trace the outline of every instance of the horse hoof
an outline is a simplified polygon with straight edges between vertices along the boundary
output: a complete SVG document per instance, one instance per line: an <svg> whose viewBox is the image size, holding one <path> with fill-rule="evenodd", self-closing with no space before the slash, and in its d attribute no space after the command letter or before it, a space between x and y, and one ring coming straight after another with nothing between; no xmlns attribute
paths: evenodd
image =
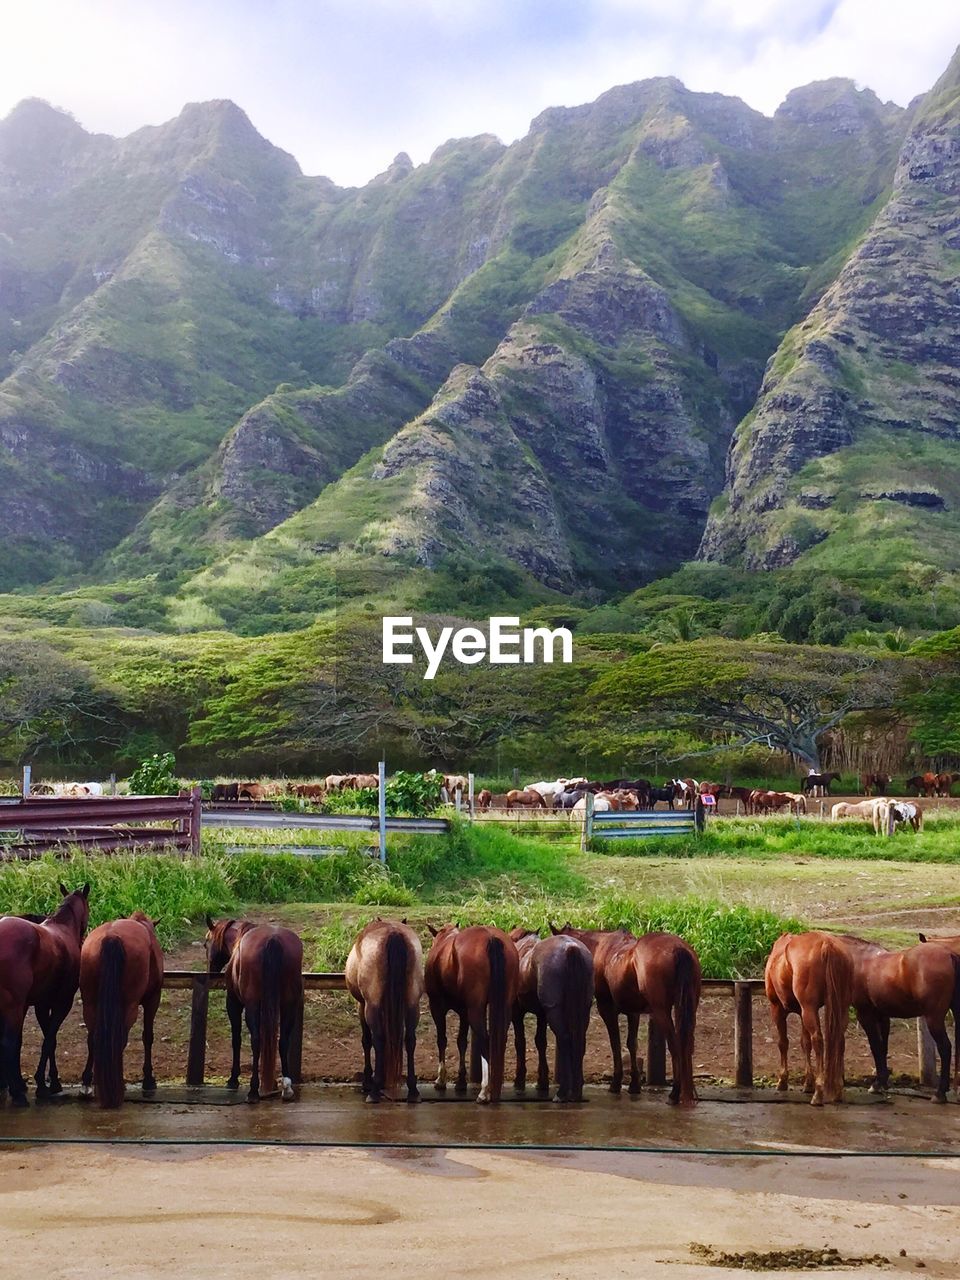
<svg viewBox="0 0 960 1280"><path fill-rule="evenodd" d="M945 1094L936 1094L931 1098L932 1103L939 1105L947 1103L947 1098Z"/></svg>
<svg viewBox="0 0 960 1280"><path fill-rule="evenodd" d="M252 1090L247 1093L246 1101L251 1104L259 1103L260 1099L260 1093Z"/></svg>
<svg viewBox="0 0 960 1280"><path fill-rule="evenodd" d="M618 1095L622 1092L622 1085L619 1083L611 1083L609 1087L609 1091L611 1094Z"/></svg>
<svg viewBox="0 0 960 1280"><path fill-rule="evenodd" d="M81 1084L79 1091L79 1096L81 1100L86 1100L92 1098L94 1093L92 1085L86 1084Z"/></svg>
<svg viewBox="0 0 960 1280"><path fill-rule="evenodd" d="M526 1091L526 1080L515 1080L513 1087L516 1092L521 1093Z"/></svg>
<svg viewBox="0 0 960 1280"><path fill-rule="evenodd" d="M281 1097L283 1101L289 1101L294 1099L294 1091L291 1078L287 1077L282 1077L281 1084Z"/></svg>
<svg viewBox="0 0 960 1280"><path fill-rule="evenodd" d="M485 1095L481 1094L478 1094L476 1101L479 1105L489 1105L491 1101L490 1097Z"/></svg>
<svg viewBox="0 0 960 1280"><path fill-rule="evenodd" d="M37 1082L35 1092L36 1099L39 1100L48 1097L51 1091L50 1091L45 1083L41 1082Z"/></svg>
<svg viewBox="0 0 960 1280"><path fill-rule="evenodd" d="M777 1087L776 1086L777 1092L781 1092L783 1093L788 1092L789 1088L788 1080L778 1080Z"/></svg>
<svg viewBox="0 0 960 1280"><path fill-rule="evenodd" d="M421 1094L416 1089L408 1093L406 1100L408 1104L419 1104L422 1100Z"/></svg>
<svg viewBox="0 0 960 1280"><path fill-rule="evenodd" d="M638 1083L631 1082L628 1088L628 1094L633 1095L637 1095L642 1092L641 1085Z"/></svg>
<svg viewBox="0 0 960 1280"><path fill-rule="evenodd" d="M366 1095L364 1100L366 1104L374 1105L379 1104L381 1100L381 1095L371 1092Z"/></svg>
<svg viewBox="0 0 960 1280"><path fill-rule="evenodd" d="M18 1093L11 1096L12 1105L17 1108L25 1108L29 1106L29 1103L25 1093Z"/></svg>
<svg viewBox="0 0 960 1280"><path fill-rule="evenodd" d="M60 1095L63 1091L63 1084L58 1080L51 1082L48 1087L48 1091L51 1096Z"/></svg>
<svg viewBox="0 0 960 1280"><path fill-rule="evenodd" d="M458 1079L454 1087L454 1092L458 1094L466 1094L468 1087L467 1081Z"/></svg>
<svg viewBox="0 0 960 1280"><path fill-rule="evenodd" d="M810 1105L816 1107L822 1107L824 1104L824 1100L822 1096L814 1094L811 1099Z"/></svg>
<svg viewBox="0 0 960 1280"><path fill-rule="evenodd" d="M144 1079L142 1083L142 1092L146 1093L151 1092L155 1092L157 1088L157 1082L155 1078L150 1077Z"/></svg>
<svg viewBox="0 0 960 1280"><path fill-rule="evenodd" d="M225 1088L234 1091L239 1089L239 1079L231 1077L227 1080Z"/></svg>

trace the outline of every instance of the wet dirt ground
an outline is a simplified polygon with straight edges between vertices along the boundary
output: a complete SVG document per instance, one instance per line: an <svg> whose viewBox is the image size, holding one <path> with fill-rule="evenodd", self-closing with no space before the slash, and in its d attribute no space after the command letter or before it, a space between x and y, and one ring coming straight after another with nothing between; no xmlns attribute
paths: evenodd
<svg viewBox="0 0 960 1280"><path fill-rule="evenodd" d="M118 1113L104 1113L74 1100L24 1111L0 1110L0 1206L0 1267L9 1280L111 1277L340 1277L449 1275L525 1279L548 1277L702 1277L724 1275L697 1253L698 1244L745 1259L772 1250L800 1250L821 1276L849 1275L836 1259L878 1258L854 1275L960 1275L960 1110L902 1096L887 1105L854 1095L850 1105L818 1111L798 1097L740 1104L729 1094L711 1094L689 1113L672 1111L657 1091L632 1100L591 1090L586 1105L568 1108L531 1100L482 1109L469 1100L434 1100L429 1089L421 1106L390 1103L367 1107L354 1089L306 1085L298 1102L249 1105L222 1091L159 1090L153 1102L130 1100ZM669 1151L456 1147L499 1142L689 1147L743 1152L723 1155ZM296 1147L304 1142L388 1142L376 1149ZM893 1154L921 1146L954 1154L947 1158ZM773 1266L767 1276L795 1276L799 1272ZM839 1157L853 1147L873 1154ZM238 1145L214 1145L223 1136Z"/></svg>

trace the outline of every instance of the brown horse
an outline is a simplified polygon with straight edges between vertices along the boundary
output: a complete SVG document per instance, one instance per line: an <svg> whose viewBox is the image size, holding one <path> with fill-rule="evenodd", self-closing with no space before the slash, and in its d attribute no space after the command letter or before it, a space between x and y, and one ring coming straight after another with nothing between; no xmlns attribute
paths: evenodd
<svg viewBox="0 0 960 1280"><path fill-rule="evenodd" d="M694 1105L697 1100L693 1078L693 1055L696 1020L701 988L701 966L696 953L684 940L672 934L656 932L638 938L626 931L593 931L576 929L568 924L558 931L551 926L552 932L579 939L593 955L596 1005L608 1032L613 1060L613 1075L610 1092L621 1093L623 1069L620 1035L619 1014L627 1015L627 1044L631 1066L630 1094L639 1093L641 1087L637 1048L639 1016L646 1013L664 1036L672 1058L673 1082L669 1097L670 1104Z"/></svg>
<svg viewBox="0 0 960 1280"><path fill-rule="evenodd" d="M425 964L425 986L437 1032L439 1067L435 1088L446 1089L446 1013L452 1008L460 1017L458 1044L460 1063L456 1087L459 1092L466 1089L466 1054L468 1031L472 1031L481 1054L482 1082L477 1102L483 1104L500 1101L502 1091L507 1035L518 993L519 977L519 957L515 943L500 929L479 925L462 928L450 923L439 930L429 926L434 941Z"/></svg>
<svg viewBox="0 0 960 1280"><path fill-rule="evenodd" d="M531 790L519 790L515 789L506 792L506 808L541 808L546 809L546 803L543 797L538 792Z"/></svg>
<svg viewBox="0 0 960 1280"><path fill-rule="evenodd" d="M842 941L826 933L812 931L800 935L784 934L775 942L765 966L765 988L778 1038L781 1064L777 1090L787 1091L789 1078L787 1016L797 1012L801 1018L801 1038L807 1065L804 1090L812 1093L812 1105L842 1101L845 1035L853 993L853 963ZM820 1008L824 1008L824 1023L821 1029ZM815 1063L815 1071L811 1063L811 1047Z"/></svg>
<svg viewBox="0 0 960 1280"><path fill-rule="evenodd" d="M861 794L868 795L872 792L875 797L883 796L890 786L891 777L881 772L861 773L859 781Z"/></svg>
<svg viewBox="0 0 960 1280"><path fill-rule="evenodd" d="M542 940L537 933L517 928L510 933L520 956L520 983L514 1022L517 1062L516 1088L523 1091L526 1080L526 1044L524 1018L527 1013L536 1016L535 1042L538 1053L537 1092L549 1091L549 1070L546 1051L547 1025L553 1033L556 1043L557 1102L581 1102L583 1097L583 1062L594 991L593 961L589 950L575 938L556 935Z"/></svg>
<svg viewBox="0 0 960 1280"><path fill-rule="evenodd" d="M908 790L916 791L918 797L923 796L934 798L938 792L939 774L929 771L922 774L915 775L907 779L905 785Z"/></svg>
<svg viewBox="0 0 960 1280"><path fill-rule="evenodd" d="M854 937L846 937L841 940L849 949L854 962L854 985L853 1000L859 1020L868 1038L876 1067L875 1090L886 1091L890 1079L887 1055L891 1017L923 1017L933 1037L940 1059L940 1072L934 1102L945 1103L950 1081L950 1043L945 1024L946 1012L953 1011L956 1038L955 1087L960 1089L960 952L956 939L921 940L920 944L898 952L889 952L879 946Z"/></svg>
<svg viewBox="0 0 960 1280"><path fill-rule="evenodd" d="M303 945L298 935L288 928L234 920L215 921L208 916L206 942L209 973L226 972L226 1006L232 1033L232 1070L226 1086L231 1089L239 1088L241 1036L241 1016L245 1018L251 1042L252 1063L248 1102L259 1102L261 1081L269 1094L276 1091L278 1047L281 1067L280 1094L285 1102L295 1097L290 1067L290 1042L303 1003Z"/></svg>
<svg viewBox="0 0 960 1280"><path fill-rule="evenodd" d="M378 920L365 926L358 935L347 959L345 973L347 989L358 1002L364 1059L362 1088L368 1102L377 1104L386 1093L399 1087L402 1074L404 1046L407 1054L407 1102L420 1102L414 1060L420 1001L424 986L422 948L416 933L405 923ZM375 1070L371 1071L371 1047L375 1055Z"/></svg>
<svg viewBox="0 0 960 1280"><path fill-rule="evenodd" d="M80 1095L88 1098L92 1093L101 1107L120 1107L124 1097L123 1057L130 1031L136 1020L138 1007L142 1007L144 1060L142 1087L145 1092L157 1088L152 1066L154 1023L163 985L163 954L156 937L155 923L138 910L129 917L100 925L84 941L80 957L80 989L84 1021L87 1028L88 1057L82 1073Z"/></svg>
<svg viewBox="0 0 960 1280"><path fill-rule="evenodd" d="M60 884L63 900L54 914L40 919L8 916L0 917L0 1099L8 1088L13 1106L27 1106L26 1082L21 1073L22 1030L28 1008L33 1005L43 1036L41 1054L35 1077L37 1098L62 1092L55 1056L58 1031L71 1007L79 982L81 941L87 925L89 884L72 893ZM49 1065L49 1083L45 1075Z"/></svg>

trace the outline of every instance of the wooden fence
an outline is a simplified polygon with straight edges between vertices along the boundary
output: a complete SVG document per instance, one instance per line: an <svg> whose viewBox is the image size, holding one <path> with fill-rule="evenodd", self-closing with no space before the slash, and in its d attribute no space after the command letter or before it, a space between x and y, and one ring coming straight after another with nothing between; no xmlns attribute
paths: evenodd
<svg viewBox="0 0 960 1280"><path fill-rule="evenodd" d="M105 851L151 847L171 847L197 855L200 850L201 813L200 788L174 796L86 797L82 799L63 797L21 799L0 804L0 832L16 832L18 837L8 843L0 843L0 860L35 858L48 851L62 851L69 847Z"/></svg>
<svg viewBox="0 0 960 1280"><path fill-rule="evenodd" d="M703 979L703 993L721 993L733 1000L733 1036L734 1086L739 1089L752 1089L755 1082L753 1045L754 995L764 991L763 979ZM225 988L225 976L189 971L166 971L163 985L169 990L189 990L191 994L191 1013L185 1082L191 1087L203 1087L205 1080L209 992ZM666 1042L656 1026L649 1022L647 1035L646 1078L649 1085L664 1086L668 1081ZM922 1020L918 1020L919 1079L923 1085L931 1086L937 1081L933 1042ZM303 974L305 991L341 991L346 989L344 974L339 972L318 972ZM302 1077L303 1005L290 1047L291 1078L299 1084ZM471 1079L475 1084L480 1082L479 1060L474 1052L471 1065Z"/></svg>

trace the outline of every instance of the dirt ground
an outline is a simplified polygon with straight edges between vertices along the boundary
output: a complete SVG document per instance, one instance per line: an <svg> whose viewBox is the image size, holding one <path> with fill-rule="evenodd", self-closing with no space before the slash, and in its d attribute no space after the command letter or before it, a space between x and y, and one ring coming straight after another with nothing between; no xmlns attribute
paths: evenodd
<svg viewBox="0 0 960 1280"><path fill-rule="evenodd" d="M0 1150L0 1239L6 1280L101 1280L102 1276L218 1278L424 1276L440 1274L518 1280L576 1276L581 1280L667 1276L674 1280L723 1275L697 1252L703 1242L746 1263L771 1250L801 1250L820 1275L957 1277L960 1252L959 1162L854 1163L762 1157L750 1161L647 1155L498 1153L489 1151L385 1151L191 1148L41 1148ZM853 1272L836 1265L842 1259L878 1258ZM767 1263L770 1277L798 1274Z"/></svg>

